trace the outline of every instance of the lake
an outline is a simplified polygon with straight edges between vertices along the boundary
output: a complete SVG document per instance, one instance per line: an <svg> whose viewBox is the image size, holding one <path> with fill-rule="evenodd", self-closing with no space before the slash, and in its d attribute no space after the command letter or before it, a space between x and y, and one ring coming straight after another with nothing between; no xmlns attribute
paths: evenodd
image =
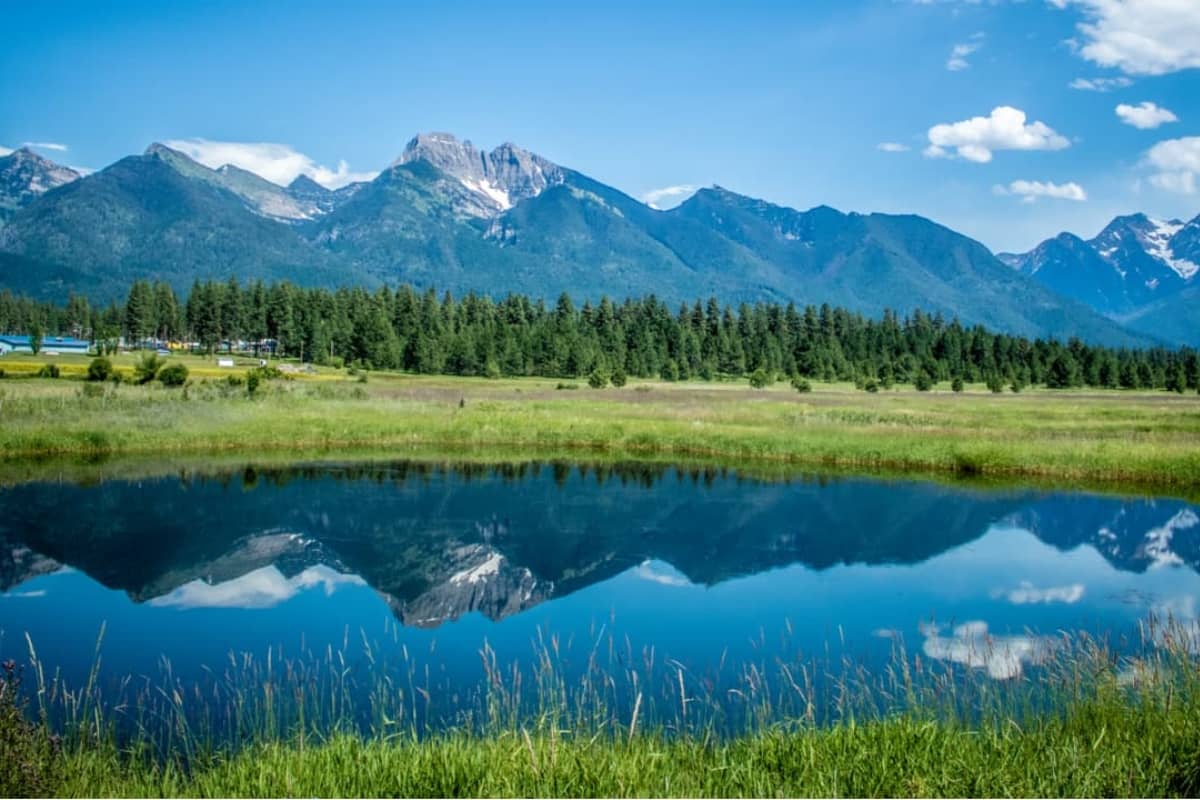
<svg viewBox="0 0 1200 800"><path fill-rule="evenodd" d="M132 686L171 686L209 692L276 671L328 693L359 694L374 708L383 694L420 724L451 722L486 705L489 685L516 707L545 690L545 671L553 671L561 691L586 706L585 690L626 711L633 702L664 718L702 711L738 721L752 711L748 693L767 698L775 715L836 696L828 677L866 668L881 673L898 658L982 683L1009 684L1035 672L1065 637L1087 634L1108 643L1117 654L1155 645L1144 624L1151 616L1195 627L1200 586L1200 508L1177 499L1109 496L1029 489L990 490L925 482L841 477L764 481L721 470L688 470L653 466L317 464L93 483L31 483L0 488L0 656L28 662L27 634L45 671L76 687L87 681L102 628L98 690L116 700ZM355 689L327 688L348 674Z"/></svg>

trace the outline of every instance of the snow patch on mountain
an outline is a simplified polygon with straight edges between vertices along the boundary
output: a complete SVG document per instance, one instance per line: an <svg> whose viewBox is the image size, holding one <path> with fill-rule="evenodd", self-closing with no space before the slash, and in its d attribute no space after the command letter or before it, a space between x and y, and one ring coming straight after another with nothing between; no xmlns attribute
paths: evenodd
<svg viewBox="0 0 1200 800"><path fill-rule="evenodd" d="M482 562L469 568L456 573L450 577L449 583L454 585L466 583L471 584L486 580L491 576L498 574L504 558L501 554L493 552Z"/></svg>
<svg viewBox="0 0 1200 800"><path fill-rule="evenodd" d="M1142 547L1142 554L1151 561L1153 566L1179 565L1185 562L1171 548L1173 538L1183 531L1187 531L1200 525L1200 516L1190 509L1186 509L1177 513L1163 525L1147 532Z"/></svg>
<svg viewBox="0 0 1200 800"><path fill-rule="evenodd" d="M1188 280L1200 270L1200 266L1187 259L1176 258L1171 246L1171 239L1186 226L1178 220L1167 221L1150 219L1151 229L1144 234L1144 246L1148 254L1164 263L1185 280Z"/></svg>
<svg viewBox="0 0 1200 800"><path fill-rule="evenodd" d="M476 180L465 177L460 179L462 183L468 190L484 196L489 199L503 210L509 210L513 204L507 191L500 187L496 186L486 179Z"/></svg>

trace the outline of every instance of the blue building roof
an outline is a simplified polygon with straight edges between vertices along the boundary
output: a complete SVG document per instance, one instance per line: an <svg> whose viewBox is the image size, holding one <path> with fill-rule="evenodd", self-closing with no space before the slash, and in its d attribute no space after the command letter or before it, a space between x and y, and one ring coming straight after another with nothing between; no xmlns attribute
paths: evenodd
<svg viewBox="0 0 1200 800"><path fill-rule="evenodd" d="M90 341L69 337L48 336L43 338L41 345L43 349L57 347L84 348L90 347ZM14 335L0 334L0 341L15 347L31 347L32 337L28 335Z"/></svg>

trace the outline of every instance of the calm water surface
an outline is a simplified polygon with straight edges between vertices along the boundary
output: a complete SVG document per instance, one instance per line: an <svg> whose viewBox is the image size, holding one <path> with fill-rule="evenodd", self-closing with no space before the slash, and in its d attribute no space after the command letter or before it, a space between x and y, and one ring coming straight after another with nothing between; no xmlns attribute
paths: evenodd
<svg viewBox="0 0 1200 800"><path fill-rule="evenodd" d="M901 641L909 653L1000 682L1036 669L1038 644L1063 632L1087 631L1124 648L1148 614L1168 615L1195 624L1200 583L1200 509L1178 500L1030 491L988 492L929 483L840 478L762 482L727 473L639 467L592 469L554 464L494 468L324 465L79 485L42 483L0 488L0 656L24 659L27 633L43 662L77 683L85 678L103 624L102 670L107 679L170 672L176 681L204 680L246 653L279 658L339 652L360 672L401 661L444 696L467 697L484 679L480 651L485 641L499 664L532 664L539 649L553 650L562 670L582 672L598 652L617 671L656 664L718 690L743 664L800 663L809 658L882 665Z"/></svg>

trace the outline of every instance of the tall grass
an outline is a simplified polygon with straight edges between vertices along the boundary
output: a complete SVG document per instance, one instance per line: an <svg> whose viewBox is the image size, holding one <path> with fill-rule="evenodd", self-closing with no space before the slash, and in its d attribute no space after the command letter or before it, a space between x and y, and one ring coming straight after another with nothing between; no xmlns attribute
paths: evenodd
<svg viewBox="0 0 1200 800"><path fill-rule="evenodd" d="M479 650L481 682L466 693L442 682L430 659L401 647L395 663L385 662L383 643L347 633L340 648L286 657L275 648L259 658L239 653L198 681L182 681L164 661L158 675L104 684L99 650L85 684L73 689L43 663L29 642L28 667L34 683L31 717L64 737L62 748L44 753L53 782L44 789L62 795L418 795L424 796L665 795L1194 795L1200 788L1200 677L1195 660L1200 642L1195 622L1149 621L1133 654L1121 655L1104 641L1083 635L1048 638L1029 669L999 683L980 670L908 653L898 638L886 668L873 671L854 661L826 656L726 664L700 674L599 627L584 641L564 642L547 632L537 636L531 661L503 663L485 642Z"/></svg>

